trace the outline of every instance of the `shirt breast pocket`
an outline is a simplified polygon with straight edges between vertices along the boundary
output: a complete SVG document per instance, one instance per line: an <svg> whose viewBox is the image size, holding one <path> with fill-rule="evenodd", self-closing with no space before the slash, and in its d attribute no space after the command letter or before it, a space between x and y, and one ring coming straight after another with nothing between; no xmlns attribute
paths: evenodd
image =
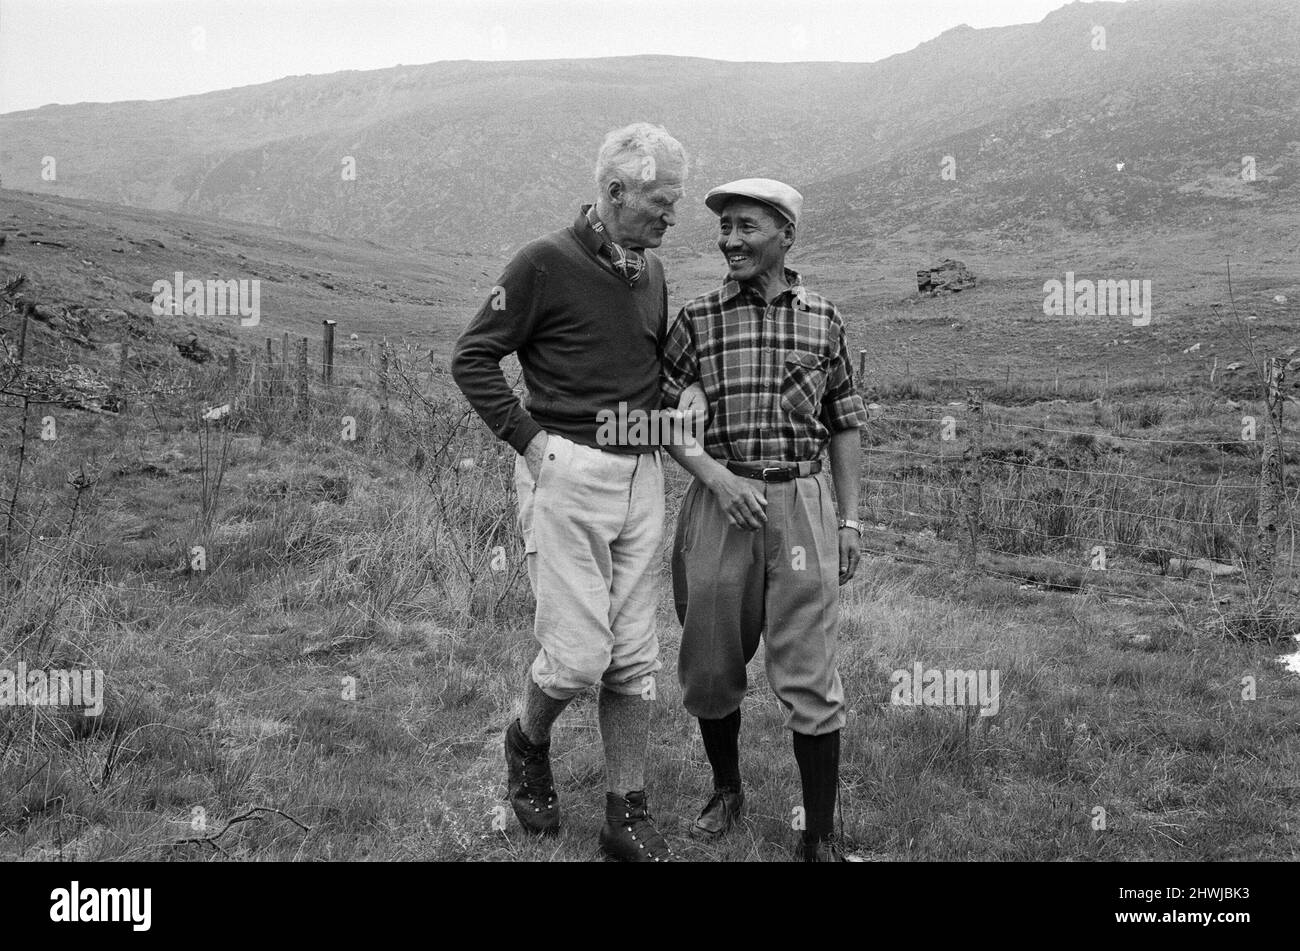
<svg viewBox="0 0 1300 951"><path fill-rule="evenodd" d="M816 418L819 414L826 384L826 360L821 354L802 351L787 354L781 389L781 403L783 410L798 420L805 421Z"/></svg>

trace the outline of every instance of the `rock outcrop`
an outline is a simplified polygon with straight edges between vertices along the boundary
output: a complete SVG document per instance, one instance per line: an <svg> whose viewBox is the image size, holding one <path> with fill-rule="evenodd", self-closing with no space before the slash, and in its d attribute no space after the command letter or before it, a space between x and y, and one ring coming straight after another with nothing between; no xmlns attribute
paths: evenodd
<svg viewBox="0 0 1300 951"><path fill-rule="evenodd" d="M917 282L918 292L933 295L941 293L954 293L974 287L976 283L975 275L961 262L951 259L945 259L937 265L917 271Z"/></svg>

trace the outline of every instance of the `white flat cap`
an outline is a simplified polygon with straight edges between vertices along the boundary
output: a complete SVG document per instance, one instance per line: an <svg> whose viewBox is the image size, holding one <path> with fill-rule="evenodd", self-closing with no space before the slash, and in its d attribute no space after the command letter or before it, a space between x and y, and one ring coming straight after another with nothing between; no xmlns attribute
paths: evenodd
<svg viewBox="0 0 1300 951"><path fill-rule="evenodd" d="M797 226L802 207L803 197L797 190L779 181L765 178L749 178L731 182L714 188L707 193L704 203L716 214L720 214L727 201L734 197L745 197L767 204Z"/></svg>

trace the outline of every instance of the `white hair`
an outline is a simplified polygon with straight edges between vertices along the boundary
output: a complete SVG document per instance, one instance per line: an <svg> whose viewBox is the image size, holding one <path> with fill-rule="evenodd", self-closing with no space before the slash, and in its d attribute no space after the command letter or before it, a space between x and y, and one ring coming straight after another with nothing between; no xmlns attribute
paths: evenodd
<svg viewBox="0 0 1300 951"><path fill-rule="evenodd" d="M608 133L599 151L595 172L597 189L602 195L610 181L619 180L629 189L640 191L647 181L656 177L653 170L655 161L665 159L680 164L683 178L686 174L687 157L683 146L662 127L639 121Z"/></svg>

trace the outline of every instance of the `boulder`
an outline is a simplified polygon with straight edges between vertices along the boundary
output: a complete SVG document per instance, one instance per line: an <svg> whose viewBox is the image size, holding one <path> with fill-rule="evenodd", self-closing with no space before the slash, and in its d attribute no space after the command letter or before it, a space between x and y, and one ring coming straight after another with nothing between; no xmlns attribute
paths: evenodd
<svg viewBox="0 0 1300 951"><path fill-rule="evenodd" d="M89 319L102 323L122 322L128 320L128 315L125 311L114 308L92 308L87 311Z"/></svg>
<svg viewBox="0 0 1300 951"><path fill-rule="evenodd" d="M1169 558L1169 570L1174 573L1183 572L1200 571L1215 577L1229 576L1241 573L1242 569L1236 566L1218 563L1206 558L1189 559Z"/></svg>
<svg viewBox="0 0 1300 951"><path fill-rule="evenodd" d="M191 333L186 337L178 338L173 341L180 355L186 359L200 364L209 362L214 358L211 351L199 341L196 334Z"/></svg>
<svg viewBox="0 0 1300 951"><path fill-rule="evenodd" d="M84 345L88 344L87 336L88 328L84 319L60 305L46 304L35 304L30 311L30 316L35 320L45 324L55 331Z"/></svg>
<svg viewBox="0 0 1300 951"><path fill-rule="evenodd" d="M937 265L917 271L917 280L918 292L933 295L940 293L954 293L974 287L976 283L975 275L961 262L951 259L945 259Z"/></svg>

